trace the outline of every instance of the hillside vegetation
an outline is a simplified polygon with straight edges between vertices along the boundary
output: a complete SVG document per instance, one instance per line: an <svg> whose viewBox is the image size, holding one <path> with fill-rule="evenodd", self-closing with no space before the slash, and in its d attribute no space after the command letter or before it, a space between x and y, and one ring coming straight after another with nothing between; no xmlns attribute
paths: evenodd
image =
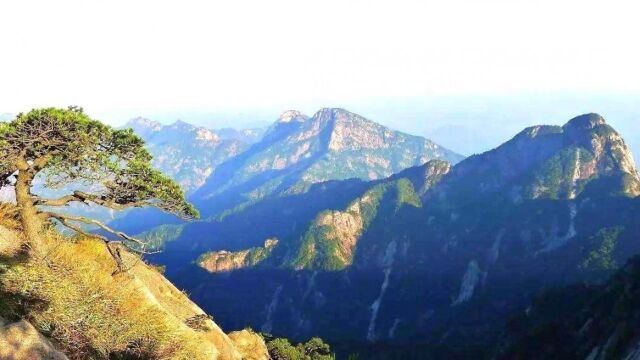
<svg viewBox="0 0 640 360"><path fill-rule="evenodd" d="M616 359L637 359L640 355L640 300L640 257L636 256L631 259L603 285L587 285L581 284L553 289L545 292L534 300L528 310L513 318L509 323L498 358L503 359Z"/></svg>
<svg viewBox="0 0 640 360"><path fill-rule="evenodd" d="M19 224L13 217L14 206L4 204L1 210L0 235L0 316L11 321L26 319L45 335L71 359L240 359L246 357L234 343L204 312L153 268L136 256L121 249L127 271L113 275L116 271L116 265L102 241L84 237L66 238L51 228L46 234L42 258L29 256ZM255 345L251 350L258 353L253 358L266 358L266 348L261 338L250 332L232 336L246 344L248 336Z"/></svg>

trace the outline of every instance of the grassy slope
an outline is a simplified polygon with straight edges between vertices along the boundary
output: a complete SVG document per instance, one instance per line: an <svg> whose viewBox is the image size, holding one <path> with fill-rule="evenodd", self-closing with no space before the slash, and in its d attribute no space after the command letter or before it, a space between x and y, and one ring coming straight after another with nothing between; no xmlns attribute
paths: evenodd
<svg viewBox="0 0 640 360"><path fill-rule="evenodd" d="M22 238L16 223L4 216L0 223L0 305L0 316L13 320L27 318L36 328L49 337L72 359L96 358L205 359L241 359L241 355L230 338L193 303L158 272L131 254L124 253L125 262L131 267L127 273L111 276L116 267L100 241L83 238L68 239L52 231L48 236L47 257L41 260L29 258L21 247Z"/></svg>

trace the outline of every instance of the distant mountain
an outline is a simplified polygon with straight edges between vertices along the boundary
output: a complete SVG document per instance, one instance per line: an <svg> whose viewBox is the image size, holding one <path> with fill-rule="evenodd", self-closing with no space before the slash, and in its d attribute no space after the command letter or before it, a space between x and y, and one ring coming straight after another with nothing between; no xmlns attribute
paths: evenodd
<svg viewBox="0 0 640 360"><path fill-rule="evenodd" d="M507 202L520 203L526 200L541 199L571 200L576 198L584 191L592 190L593 196L624 195L637 196L640 192L640 180L631 151L620 135L597 114L586 114L573 119L563 126L535 126L526 129L498 148L480 155L470 157L454 168L449 180L437 194L438 197L448 196L448 202L454 201L462 203L482 200L487 197L494 199L498 197Z"/></svg>
<svg viewBox="0 0 640 360"><path fill-rule="evenodd" d="M356 178L373 180L383 178L409 167L419 165L431 159L444 159L454 163L460 161L463 157L426 139L394 131L346 110L326 108L319 111L311 118L297 111L287 111L268 129L260 141L251 146L247 151L223 164L218 169L194 195L193 199L205 215L214 215L226 210L238 210L272 195L304 191L312 184L333 180Z"/></svg>
<svg viewBox="0 0 640 360"><path fill-rule="evenodd" d="M147 147L153 156L153 164L165 173L177 180L187 193L192 192L199 188L212 173L219 164L240 153L248 147L247 143L237 139L225 138L213 130L195 126L182 121L178 121L170 125L163 125L158 122L143 118L136 118L129 121L125 126L131 128L146 141Z"/></svg>
<svg viewBox="0 0 640 360"><path fill-rule="evenodd" d="M232 128L221 128L216 130L216 132L220 137L222 139L237 140L248 144L252 144L260 141L265 132L265 128L259 128L243 129L239 130Z"/></svg>
<svg viewBox="0 0 640 360"><path fill-rule="evenodd" d="M639 253L640 180L630 151L620 135L595 113L574 118L565 125L529 127L498 148L452 165L436 159L380 180L336 180L307 185L304 192L282 191L279 196L269 196L249 207L212 221L183 225L166 231L171 236L164 252L149 259L167 266L167 276L191 293L201 306L217 310L217 319L227 327L255 326L277 334L303 338L317 333L332 341L386 341L401 345L410 339L451 345L474 344L482 348L499 336L507 316L526 307L533 295L554 285L602 280L633 254ZM258 145L270 139L302 139L311 120L298 113L288 113L265 134L264 140L228 163L243 157L248 165L253 153L265 156ZM359 138L372 142L375 137L338 130L339 135L349 134L351 146L357 147ZM349 164L342 153L329 155L344 159L330 164ZM274 141L284 147L296 149L299 144ZM304 168L303 175L309 176L317 161ZM359 153L366 159L369 150L363 147ZM340 110L326 110L334 118ZM245 310L238 316L240 302Z"/></svg>

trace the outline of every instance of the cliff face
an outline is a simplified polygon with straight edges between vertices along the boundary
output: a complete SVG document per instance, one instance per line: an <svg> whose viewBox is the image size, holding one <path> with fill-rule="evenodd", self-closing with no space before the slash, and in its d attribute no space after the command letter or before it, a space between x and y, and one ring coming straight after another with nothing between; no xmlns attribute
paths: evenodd
<svg viewBox="0 0 640 360"><path fill-rule="evenodd" d="M69 360L64 354L56 350L52 343L41 334L28 322L24 320L10 324L4 324L4 322L0 317L0 359L11 360Z"/></svg>
<svg viewBox="0 0 640 360"><path fill-rule="evenodd" d="M235 252L227 251L218 251L206 253L201 256L198 261L198 265L210 272L227 272L239 269L254 267L267 258L278 244L278 239L266 239L263 247L257 247L245 250Z"/></svg>
<svg viewBox="0 0 640 360"><path fill-rule="evenodd" d="M266 348L258 335L252 333L242 336L242 343L238 345L220 329L216 323L160 273L137 257L122 250L128 271L113 275L115 267L102 242L89 239L67 239L53 232L48 237L48 257L46 261L29 258L22 248L22 235L3 222L0 231L5 235L0 242L0 315L15 322L22 318L30 320L0 331L0 344L13 341L18 330L30 336L20 340L21 347L28 338L41 345L24 350L43 349L48 351L45 340L35 329L49 336L58 349L72 359L96 358L105 359L116 356L127 356L151 358L202 359L242 359L247 351L245 343L250 341L256 350L256 359L265 359ZM11 354L1 358L19 358L20 350L16 348Z"/></svg>

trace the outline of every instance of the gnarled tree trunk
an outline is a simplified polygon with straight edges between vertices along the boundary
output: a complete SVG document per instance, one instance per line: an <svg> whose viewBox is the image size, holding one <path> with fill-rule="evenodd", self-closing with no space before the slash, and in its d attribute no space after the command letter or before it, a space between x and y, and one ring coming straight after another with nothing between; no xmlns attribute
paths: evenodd
<svg viewBox="0 0 640 360"><path fill-rule="evenodd" d="M19 210L20 220L28 242L34 251L38 253L42 251L43 233L43 222L38 216L38 212L31 191L32 182L35 176L34 171L28 167L19 169L15 189L16 200Z"/></svg>

